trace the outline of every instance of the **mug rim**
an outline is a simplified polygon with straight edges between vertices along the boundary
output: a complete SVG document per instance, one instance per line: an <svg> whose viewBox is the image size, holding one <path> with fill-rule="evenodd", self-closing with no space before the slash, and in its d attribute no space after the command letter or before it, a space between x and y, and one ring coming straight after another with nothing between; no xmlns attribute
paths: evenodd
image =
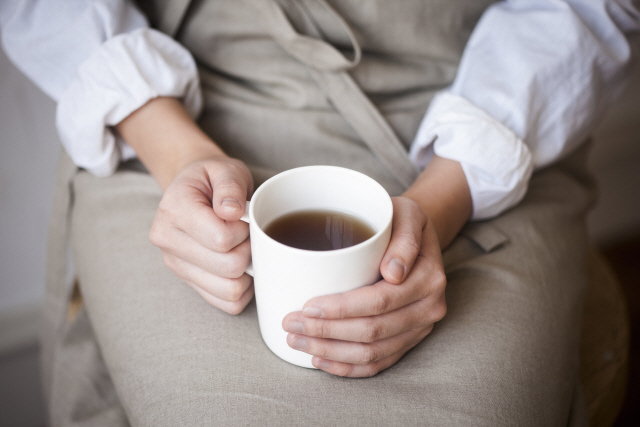
<svg viewBox="0 0 640 427"><path fill-rule="evenodd" d="M331 165L312 165L293 168L279 173L266 180L253 194L250 203L249 211L250 227L257 229L262 237L266 237L267 241L283 249L302 254L313 254L313 256L321 256L328 257L337 254L343 255L349 252L358 250L365 246L373 244L392 224L393 214L393 205L390 196L381 184L364 173L351 169L343 167ZM388 218L385 219L384 225L377 230L373 236L362 242L345 248L320 251L297 248L284 244L270 237L257 222L254 213L255 209L254 198L260 194L267 186L267 184L271 185L278 180L285 179L292 174L308 171L313 169L332 170L338 170L342 173L346 173L356 175L370 182L388 196L383 203L386 205ZM304 210L294 210L281 214L283 215L295 212L301 212ZM353 213L345 212L354 215Z"/></svg>

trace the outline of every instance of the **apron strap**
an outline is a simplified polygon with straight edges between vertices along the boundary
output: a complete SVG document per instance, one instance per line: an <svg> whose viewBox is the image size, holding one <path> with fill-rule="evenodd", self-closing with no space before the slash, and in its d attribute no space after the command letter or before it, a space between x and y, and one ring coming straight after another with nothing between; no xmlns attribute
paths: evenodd
<svg viewBox="0 0 640 427"><path fill-rule="evenodd" d="M361 56L361 48L347 23L323 0L317 0L336 17L349 36L354 50L354 57L351 61L346 58L334 47L322 39L320 31L310 15L299 1L279 0L251 0L246 3L256 7L268 31L279 45L306 66L314 79L336 109L358 134L380 161L405 188L409 187L415 180L420 172L409 159L407 150L382 114L363 92L347 71L358 64ZM309 36L297 33L285 13L289 13Z"/></svg>
<svg viewBox="0 0 640 427"><path fill-rule="evenodd" d="M185 16L191 0L157 0L153 1L145 0L138 0L138 4L148 17L151 25L155 28L172 37L175 37Z"/></svg>
<svg viewBox="0 0 640 427"><path fill-rule="evenodd" d="M262 9L262 17L268 24L266 28L268 32L284 50L303 63L317 69L334 72L354 68L361 60L361 48L352 30L339 14L338 14L324 1L320 2L340 24L348 35L354 50L353 59L348 59L333 46L325 42L318 36L317 31L309 32L313 37L301 34L296 31L286 16L281 6L274 0L255 2L258 7ZM302 16L306 17L301 5L294 1L287 9L293 9L297 12L302 12Z"/></svg>

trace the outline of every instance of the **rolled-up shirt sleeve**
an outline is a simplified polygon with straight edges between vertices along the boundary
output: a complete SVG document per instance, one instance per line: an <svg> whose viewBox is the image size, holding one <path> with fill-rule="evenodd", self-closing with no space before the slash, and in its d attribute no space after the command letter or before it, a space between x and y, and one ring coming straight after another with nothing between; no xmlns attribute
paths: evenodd
<svg viewBox="0 0 640 427"><path fill-rule="evenodd" d="M593 130L607 109L623 90L631 56L629 34L640 31L640 14L632 0L597 0L585 1L535 0L525 1L513 0L495 4L487 10L474 30L463 54L457 75L452 85L434 98L418 130L410 151L410 158L420 167L425 167L434 154L460 162L470 187L473 204L473 219L490 218L517 204L525 195L532 172L549 164L575 149Z"/></svg>
<svg viewBox="0 0 640 427"><path fill-rule="evenodd" d="M196 66L190 53L171 38L149 27L145 16L128 1L116 0L15 1L4 1L0 7L0 22L3 46L11 61L50 97L57 101L56 124L62 143L75 164L99 176L107 176L114 172L120 161L135 157L135 151L117 136L111 128L151 99L160 96L180 97L191 116L196 117L203 106Z"/></svg>

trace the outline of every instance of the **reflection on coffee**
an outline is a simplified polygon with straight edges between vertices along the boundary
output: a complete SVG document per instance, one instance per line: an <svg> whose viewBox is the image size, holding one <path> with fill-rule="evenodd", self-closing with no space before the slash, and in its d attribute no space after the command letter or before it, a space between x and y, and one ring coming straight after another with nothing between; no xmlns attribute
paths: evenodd
<svg viewBox="0 0 640 427"><path fill-rule="evenodd" d="M356 245L372 237L375 233L372 227L356 217L342 212L327 210L307 210L286 214L272 221L264 230L267 235L279 242L294 248L317 251L325 251L345 248Z"/></svg>

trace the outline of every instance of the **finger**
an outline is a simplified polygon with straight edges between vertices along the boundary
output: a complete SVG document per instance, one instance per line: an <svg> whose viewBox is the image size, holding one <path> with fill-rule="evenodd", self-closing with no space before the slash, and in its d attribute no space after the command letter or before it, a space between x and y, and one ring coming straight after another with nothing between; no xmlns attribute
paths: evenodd
<svg viewBox="0 0 640 427"><path fill-rule="evenodd" d="M425 263L420 265L425 268L427 277L434 277L446 283L446 279L444 276L444 270L442 258L442 250L433 224L428 217L422 235L422 241L418 260Z"/></svg>
<svg viewBox="0 0 640 427"><path fill-rule="evenodd" d="M411 330L399 335L371 343L357 343L346 341L315 338L290 333L287 337L287 344L294 349L327 360L356 365L368 365L387 358L408 347L413 347L419 342L431 331L433 326Z"/></svg>
<svg viewBox="0 0 640 427"><path fill-rule="evenodd" d="M205 248L218 253L226 253L247 239L249 235L249 225L242 221L229 222L219 218L212 209L210 200L199 189L186 185L174 188L170 186L160 204L152 225L149 236L151 242L161 248L174 247L180 232L184 232Z"/></svg>
<svg viewBox="0 0 640 427"><path fill-rule="evenodd" d="M312 359L312 364L317 368L334 375L355 378L360 378L371 377L381 372L397 363L403 356L423 339L424 337L414 343L408 344L399 351L388 357L366 365L354 364L345 363L321 358L315 355Z"/></svg>
<svg viewBox="0 0 640 427"><path fill-rule="evenodd" d="M384 279L389 283L398 284L402 282L412 268L421 247L423 229L426 223L426 216L420 207L414 202L407 198L401 197L396 197L392 199L394 210L391 239L386 252L381 262L381 273Z"/></svg>
<svg viewBox="0 0 640 427"><path fill-rule="evenodd" d="M427 298L413 303L392 312L377 316L342 319L320 319L303 316L301 312L290 313L283 320L283 329L287 332L310 337L340 340L353 342L370 343L398 335L415 328L425 327L442 319L446 310L443 298Z"/></svg>
<svg viewBox="0 0 640 427"><path fill-rule="evenodd" d="M328 295L311 299L303 306L302 314L307 317L327 319L341 319L374 316L390 312L427 296L416 283L407 281L406 286L396 286L383 280L373 285L362 287L345 293Z"/></svg>
<svg viewBox="0 0 640 427"><path fill-rule="evenodd" d="M212 199L212 206L217 216L224 220L231 221L238 221L244 213L246 200L251 191L252 179L247 168L242 162L230 160L226 163L224 168L209 169L208 171L213 188Z"/></svg>
<svg viewBox="0 0 640 427"><path fill-rule="evenodd" d="M324 359L314 356L312 359L312 365L328 373L338 376L354 378L366 378L374 376L392 366L407 352L399 352L391 356L384 359L368 365L359 365L343 363Z"/></svg>
<svg viewBox="0 0 640 427"><path fill-rule="evenodd" d="M305 303L302 312L307 317L330 319L339 319L372 316L390 312L418 300L427 298L430 294L435 294L443 298L446 285L446 278L443 268L439 244L434 230L431 224L427 223L423 234L420 252L411 270L401 286L393 285L384 280L372 285L363 287L340 294L335 294L314 298Z"/></svg>
<svg viewBox="0 0 640 427"><path fill-rule="evenodd" d="M167 253L163 253L163 259L166 265L179 277L184 281L193 284L207 293L223 301L234 302L240 300L242 296L251 285L252 281L251 276L244 274L238 278L234 279L223 278L210 273L171 254Z"/></svg>
<svg viewBox="0 0 640 427"><path fill-rule="evenodd" d="M246 240L225 253L220 253L209 250L198 243L192 237L181 231L177 231L162 249L167 252L214 275L231 279L240 277L245 271L251 260L250 239Z"/></svg>
<svg viewBox="0 0 640 427"><path fill-rule="evenodd" d="M220 299L208 293L193 283L186 281L184 282L193 289L206 301L211 305L229 314L235 315L240 314L249 303L253 297L254 293L254 287L251 285L244 293L239 300L231 302Z"/></svg>

